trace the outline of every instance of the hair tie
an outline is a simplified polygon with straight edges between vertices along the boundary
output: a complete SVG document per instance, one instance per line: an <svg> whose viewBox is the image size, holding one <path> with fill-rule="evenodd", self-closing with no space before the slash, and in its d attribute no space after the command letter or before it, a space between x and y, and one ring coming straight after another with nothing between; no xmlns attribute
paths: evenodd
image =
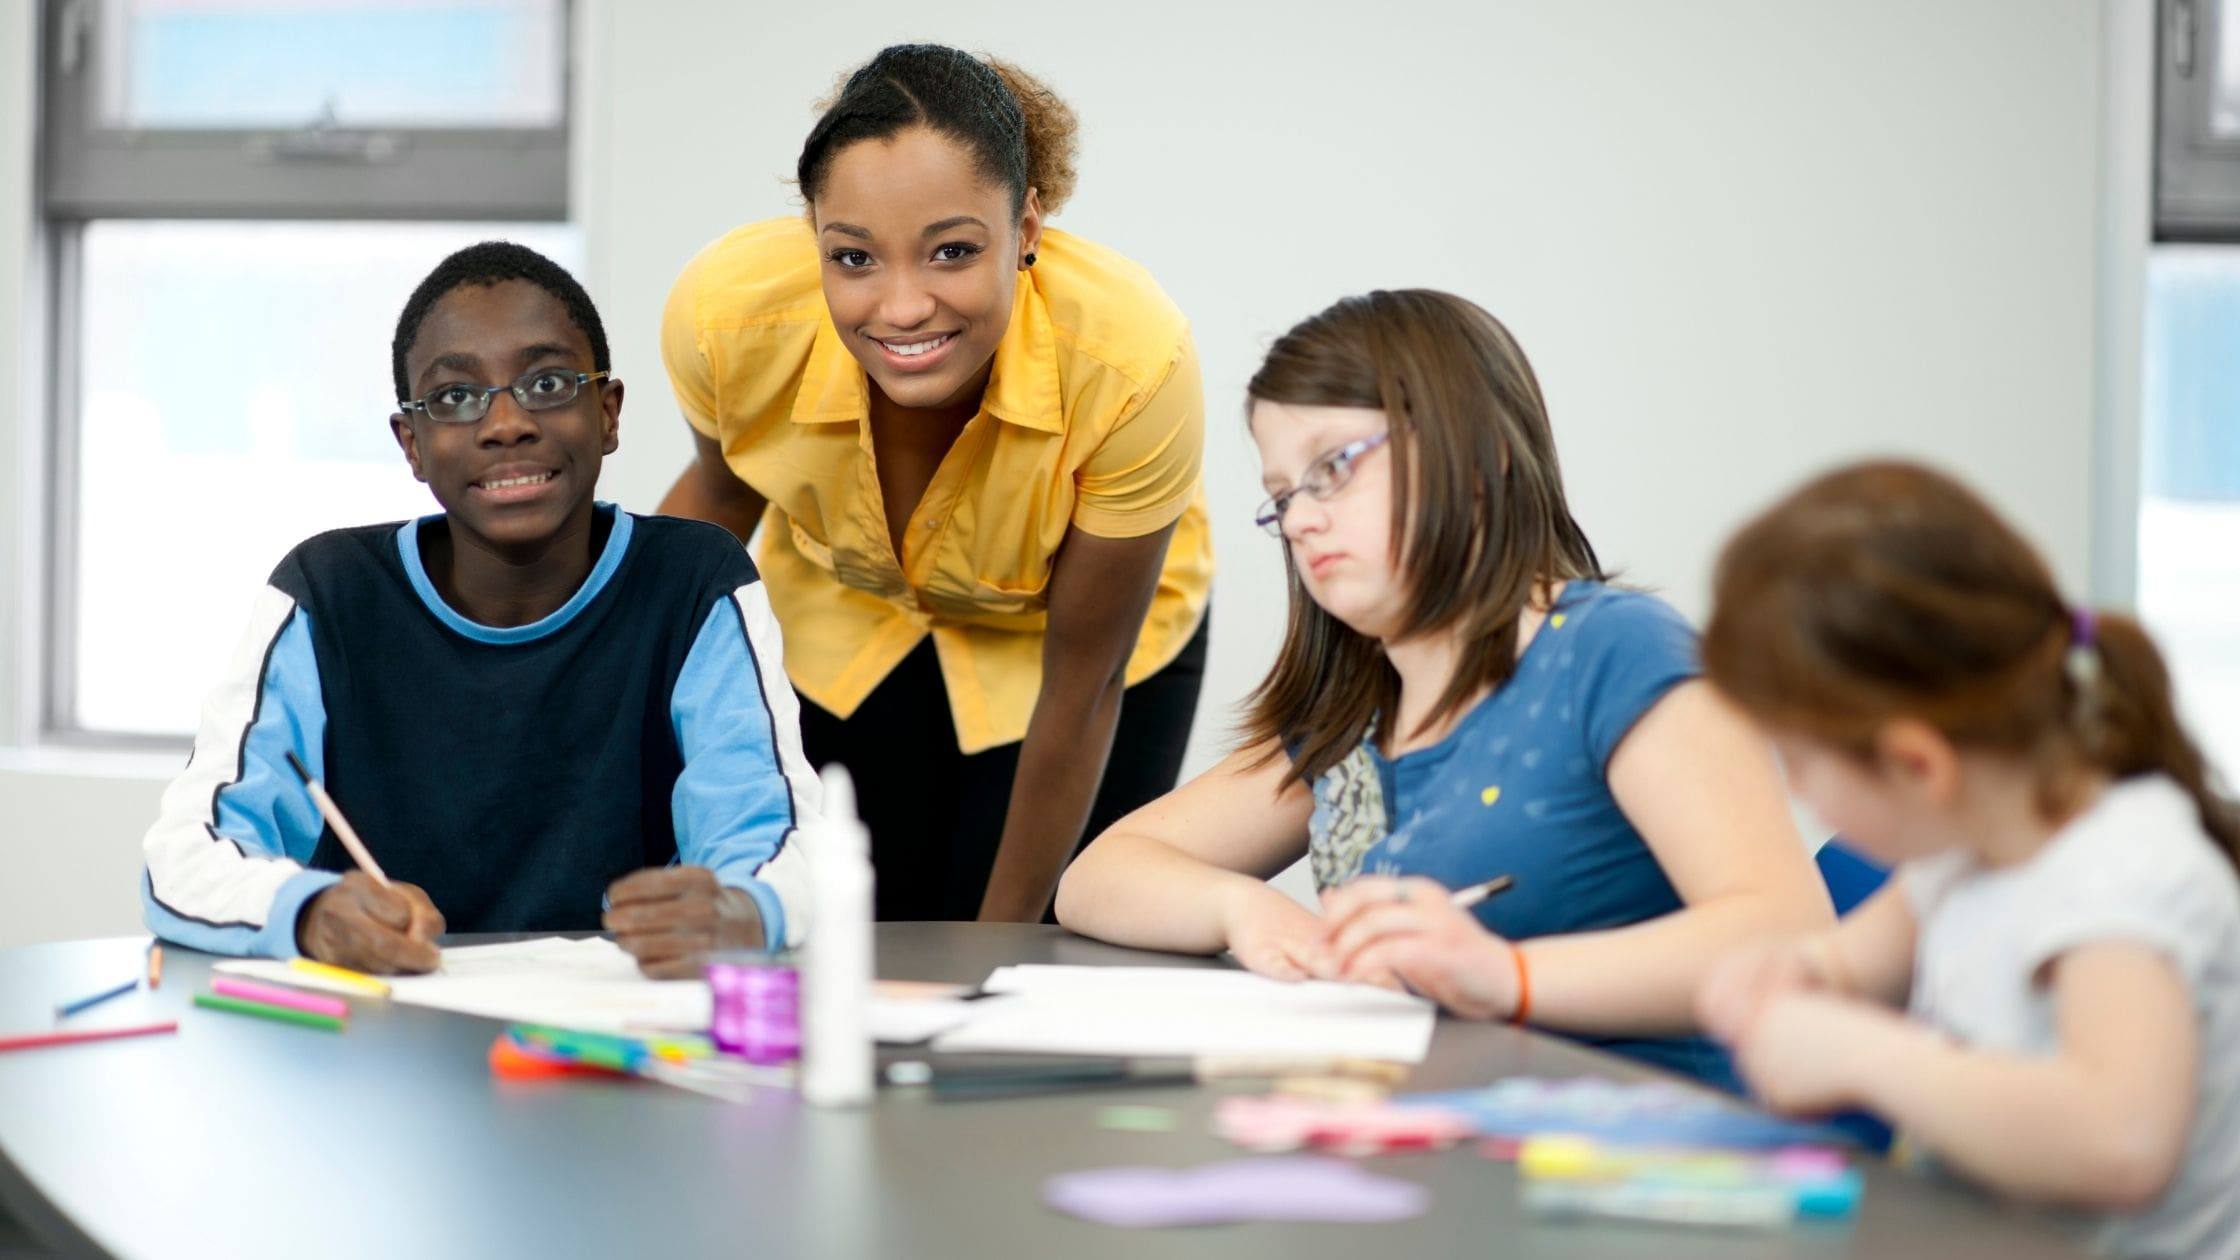
<svg viewBox="0 0 2240 1260"><path fill-rule="evenodd" d="M2097 616L2091 608L2081 605L2070 608L2072 635L2072 647L2090 650L2097 647Z"/></svg>
<svg viewBox="0 0 2240 1260"><path fill-rule="evenodd" d="M2099 685L2103 676L2103 660L2098 641L2098 617L2090 607L2079 605L2070 608L2071 640L2063 659L2064 672L2073 690L2077 725L2089 748L2099 738Z"/></svg>

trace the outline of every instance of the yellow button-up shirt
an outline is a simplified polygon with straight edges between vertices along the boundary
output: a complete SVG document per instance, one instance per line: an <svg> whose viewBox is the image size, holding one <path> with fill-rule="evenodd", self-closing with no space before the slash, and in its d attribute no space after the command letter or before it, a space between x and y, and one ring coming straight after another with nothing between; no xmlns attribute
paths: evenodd
<svg viewBox="0 0 2240 1260"><path fill-rule="evenodd" d="M1176 524L1159 584L1124 676L1133 685L1177 656L1203 617L1212 577L1211 544L1200 478L1204 411L1198 364L1186 321L1146 271L1114 252L1057 230L1044 231L1036 266L1022 275L980 408L937 469L894 552L872 455L867 377L834 328L820 290L818 252L807 223L792 217L745 225L712 242L687 266L666 304L663 357L686 419L720 445L731 471L768 501L757 560L785 639L786 668L798 690L830 712L846 718L928 633L933 636L960 747L968 754L1022 739L1040 690L1046 590L1054 557L1070 525L1101 537L1134 538Z"/></svg>

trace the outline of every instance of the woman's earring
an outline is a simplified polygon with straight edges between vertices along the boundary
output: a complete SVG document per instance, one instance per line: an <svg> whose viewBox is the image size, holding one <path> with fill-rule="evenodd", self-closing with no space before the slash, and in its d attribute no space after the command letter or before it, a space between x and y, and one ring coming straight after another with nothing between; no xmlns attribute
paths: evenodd
<svg viewBox="0 0 2240 1260"><path fill-rule="evenodd" d="M1033 252L1028 252L1023 259L1023 266L1026 268L1033 268L1037 259L1037 254Z"/></svg>

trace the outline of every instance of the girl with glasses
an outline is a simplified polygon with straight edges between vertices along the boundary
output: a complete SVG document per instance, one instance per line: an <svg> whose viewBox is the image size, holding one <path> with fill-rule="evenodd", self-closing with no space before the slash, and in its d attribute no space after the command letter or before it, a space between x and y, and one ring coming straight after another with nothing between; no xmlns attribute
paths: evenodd
<svg viewBox="0 0 2240 1260"><path fill-rule="evenodd" d="M1531 1021L1704 1077L1725 1080L1724 1059L1691 1030L1690 998L1711 962L1735 943L1773 931L1826 925L1831 911L1791 821L1766 744L1700 680L1693 632L1661 599L1613 586L1568 507L1539 386L1519 346L1489 313L1449 294L1407 290L1346 299L1295 327L1275 344L1248 387L1250 428L1270 495L1258 519L1279 536L1290 581L1289 627L1273 668L1250 699L1240 749L1202 776L1119 821L1086 849L1059 887L1057 914L1068 927L1125 945L1191 952L1227 951L1262 974L1402 983L1467 1016ZM1263 882L1306 856L1323 904L1310 910ZM1505 875L1513 889L1464 909L1450 895Z"/></svg>

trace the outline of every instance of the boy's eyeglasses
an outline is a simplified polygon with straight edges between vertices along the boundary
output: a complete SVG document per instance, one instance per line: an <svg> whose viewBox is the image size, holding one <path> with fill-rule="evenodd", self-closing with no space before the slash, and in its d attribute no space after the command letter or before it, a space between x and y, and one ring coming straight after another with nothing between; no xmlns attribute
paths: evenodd
<svg viewBox="0 0 2240 1260"><path fill-rule="evenodd" d="M507 385L483 387L460 384L446 385L425 398L399 404L402 412L420 411L434 422L446 424L471 424L483 419L497 394L509 391L525 411L534 412L556 409L575 401L585 384L610 376L608 371L586 373L546 369L532 372Z"/></svg>
<svg viewBox="0 0 2240 1260"><path fill-rule="evenodd" d="M1386 431L1350 442L1315 459L1302 471L1298 486L1265 500L1255 518L1255 523L1272 536L1281 537L1283 517L1293 498L1303 491L1318 501L1327 501L1349 482L1359 459L1387 442L1390 433Z"/></svg>

